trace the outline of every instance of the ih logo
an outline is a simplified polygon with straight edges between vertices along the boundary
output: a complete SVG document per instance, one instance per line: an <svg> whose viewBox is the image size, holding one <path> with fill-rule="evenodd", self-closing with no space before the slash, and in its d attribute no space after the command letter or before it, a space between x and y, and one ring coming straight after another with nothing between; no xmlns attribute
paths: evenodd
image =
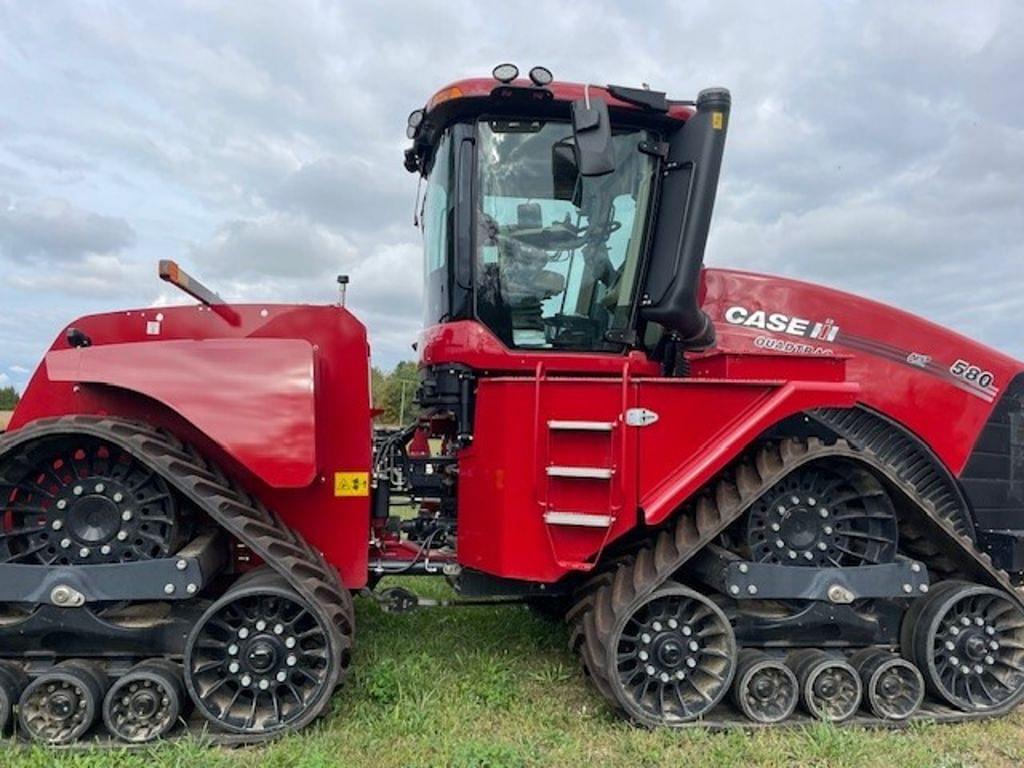
<svg viewBox="0 0 1024 768"><path fill-rule="evenodd" d="M724 315L726 322L734 325L787 334L793 336L831 342L835 340L839 332L839 326L831 319L820 322L776 312L770 313L764 310L751 310L745 307L737 305L728 308Z"/></svg>

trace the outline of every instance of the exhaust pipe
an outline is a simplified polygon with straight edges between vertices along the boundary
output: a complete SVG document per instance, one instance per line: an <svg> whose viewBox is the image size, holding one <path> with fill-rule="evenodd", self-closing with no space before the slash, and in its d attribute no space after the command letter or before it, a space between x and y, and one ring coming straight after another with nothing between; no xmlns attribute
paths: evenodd
<svg viewBox="0 0 1024 768"><path fill-rule="evenodd" d="M659 323L672 333L677 344L686 349L703 349L715 344L715 332L711 320L700 308L698 295L705 250L717 188L731 104L731 96L726 88L701 90L696 103L697 112L670 138L667 158L663 166L664 173L649 266L641 299L641 315L646 320Z"/></svg>

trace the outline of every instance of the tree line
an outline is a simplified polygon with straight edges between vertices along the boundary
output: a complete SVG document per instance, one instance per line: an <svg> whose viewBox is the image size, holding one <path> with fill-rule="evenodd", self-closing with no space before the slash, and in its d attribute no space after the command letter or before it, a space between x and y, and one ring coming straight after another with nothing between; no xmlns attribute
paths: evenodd
<svg viewBox="0 0 1024 768"><path fill-rule="evenodd" d="M0 389L0 411L7 411L14 410L20 399L18 393L13 386L7 386Z"/></svg>
<svg viewBox="0 0 1024 768"><path fill-rule="evenodd" d="M381 410L381 414L376 417L375 422L378 426L399 426L409 424L418 415L418 408L413 402L419 382L417 363L409 361L401 361L388 373L376 367L371 367L371 380L374 408Z"/></svg>

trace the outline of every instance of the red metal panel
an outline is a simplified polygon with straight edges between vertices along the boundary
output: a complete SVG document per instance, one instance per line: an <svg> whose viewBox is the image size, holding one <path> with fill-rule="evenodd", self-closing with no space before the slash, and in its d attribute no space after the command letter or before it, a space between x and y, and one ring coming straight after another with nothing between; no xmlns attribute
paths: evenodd
<svg viewBox="0 0 1024 768"><path fill-rule="evenodd" d="M371 433L368 348L365 329L347 310L333 306L232 305L239 317L239 325L231 325L204 307L191 306L135 310L79 318L71 324L90 337L93 351L109 345L149 344L156 348L169 342L186 342L200 348L208 340L298 340L312 360L315 385L314 448L304 439L306 451L315 451L316 472L304 487L278 488L248 468L242 461L176 412L150 397L119 387L50 380L45 364L36 371L13 418L12 430L37 419L74 413L118 415L166 428L193 444L241 482L250 491L323 552L328 561L338 569L347 587L357 589L367 584L367 543L369 536L369 498L365 496L335 497L332 473L339 471L369 471L371 459ZM232 409L243 409L254 435L277 417L262 397L258 403L245 401L235 392L219 415L224 424L240 418ZM247 361L254 378L262 378L267 389L283 385L272 380L280 373L269 358L261 372L259 354ZM51 352L70 349L63 332L54 343ZM211 388L208 380L198 381L192 389Z"/></svg>
<svg viewBox="0 0 1024 768"><path fill-rule="evenodd" d="M110 385L147 395L177 412L263 481L274 487L302 487L311 484L316 474L316 445L312 346L304 339L211 339L200 341L167 341L109 344L48 352L45 360L48 378L52 381Z"/></svg>
<svg viewBox="0 0 1024 768"><path fill-rule="evenodd" d="M778 349L794 367L809 355L820 357L847 355L846 376L862 385L859 401L907 427L925 441L955 474L961 472L979 432L989 416L1001 391L1024 366L1018 361L931 322L871 300L816 285L776 277L709 268L705 273L704 308L716 323L719 349L742 357ZM985 392L956 377L950 370L959 359L993 375L993 391ZM818 323L836 331L823 331L824 339L810 337ZM794 378L784 365L780 370L780 378Z"/></svg>

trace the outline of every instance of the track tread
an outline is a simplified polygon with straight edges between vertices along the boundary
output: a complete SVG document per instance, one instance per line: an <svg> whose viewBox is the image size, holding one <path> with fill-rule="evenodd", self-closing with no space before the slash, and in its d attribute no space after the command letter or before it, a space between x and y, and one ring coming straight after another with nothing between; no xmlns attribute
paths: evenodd
<svg viewBox="0 0 1024 768"><path fill-rule="evenodd" d="M585 671L605 698L622 711L612 692L610 681L614 672L613 633L630 605L667 582L692 557L729 527L767 490L792 471L812 461L827 458L844 458L863 463L880 473L909 498L916 500L925 519L944 533L946 549L936 545L933 538L912 527L909 532L923 547L923 558L930 568L933 563L949 574L961 574L949 552L950 548L979 576L1007 592L1024 606L1024 591L1016 589L1008 574L995 567L958 523L958 517L942 512L936 505L945 499L920 493L912 479L931 480L931 472L908 472L905 465L892 459L906 444L899 436L885 440L876 439L859 448L842 438L828 444L816 437L803 439L791 438L764 444L720 474L717 481L676 517L672 526L661 530L629 560L617 564L610 580L595 577L568 615L574 623L573 644L580 649Z"/></svg>

